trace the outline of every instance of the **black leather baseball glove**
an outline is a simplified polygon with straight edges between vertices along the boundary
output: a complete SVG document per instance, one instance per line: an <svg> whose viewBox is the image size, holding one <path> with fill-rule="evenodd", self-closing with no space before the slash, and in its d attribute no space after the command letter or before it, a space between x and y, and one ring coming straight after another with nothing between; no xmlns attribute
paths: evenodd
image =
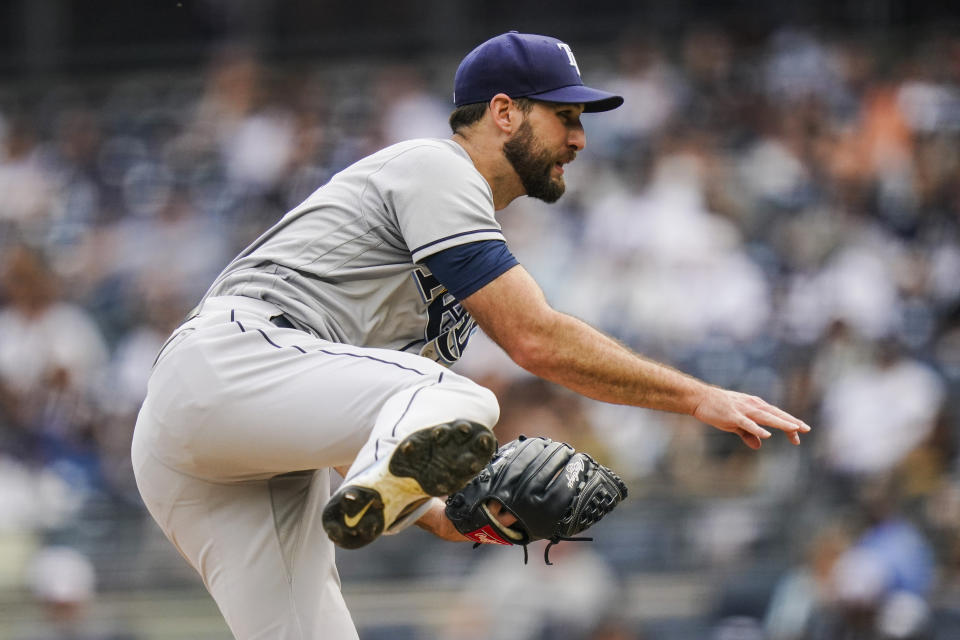
<svg viewBox="0 0 960 640"><path fill-rule="evenodd" d="M627 487L613 471L597 462L586 453L577 453L570 445L542 437L528 438L522 437L501 446L489 464L462 490L449 496L445 512L458 531L478 544L524 545L526 563L526 545L534 540L547 539L552 543L545 550L545 562L549 565L549 548L562 540L592 540L573 537L598 521L627 496ZM488 509L487 502L492 499L500 502L506 510L518 520L507 528Z"/></svg>

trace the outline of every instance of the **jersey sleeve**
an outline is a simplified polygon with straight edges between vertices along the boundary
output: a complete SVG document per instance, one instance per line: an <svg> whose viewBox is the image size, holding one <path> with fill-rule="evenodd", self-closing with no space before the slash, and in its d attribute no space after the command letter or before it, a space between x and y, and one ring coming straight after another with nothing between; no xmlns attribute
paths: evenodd
<svg viewBox="0 0 960 640"><path fill-rule="evenodd" d="M425 259L425 263L432 273L457 300L463 300L511 268L519 263L509 250L505 242L489 240L455 246L433 254Z"/></svg>
<svg viewBox="0 0 960 640"><path fill-rule="evenodd" d="M380 185L393 209L402 235L411 253L413 262L422 262L426 257L458 245L487 240L504 240L501 228L494 216L492 193L487 183L468 158L449 148L439 141L426 141L423 145L411 148L385 165L380 174Z"/></svg>

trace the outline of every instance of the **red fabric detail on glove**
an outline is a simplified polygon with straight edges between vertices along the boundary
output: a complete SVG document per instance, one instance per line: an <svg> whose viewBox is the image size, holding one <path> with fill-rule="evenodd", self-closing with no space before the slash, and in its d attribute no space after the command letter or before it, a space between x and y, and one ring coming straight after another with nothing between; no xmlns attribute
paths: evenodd
<svg viewBox="0 0 960 640"><path fill-rule="evenodd" d="M494 529L488 524L481 528L465 535L466 537L474 542L482 544L498 544L502 545L513 546L513 543L506 540L496 533Z"/></svg>

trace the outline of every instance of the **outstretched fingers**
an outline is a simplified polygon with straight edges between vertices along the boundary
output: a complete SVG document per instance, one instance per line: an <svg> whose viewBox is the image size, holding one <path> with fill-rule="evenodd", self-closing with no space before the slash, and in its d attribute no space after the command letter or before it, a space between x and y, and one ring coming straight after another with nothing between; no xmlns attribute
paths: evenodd
<svg viewBox="0 0 960 640"><path fill-rule="evenodd" d="M771 433L764 426L783 431L791 443L800 445L800 435L810 431L810 427L801 420L755 396L716 387L708 387L693 413L693 416L721 430L735 433L752 449L760 448L762 441L771 437Z"/></svg>
<svg viewBox="0 0 960 640"><path fill-rule="evenodd" d="M741 416L737 423L736 431L746 445L753 449L759 449L763 440L770 437L771 433L746 416Z"/></svg>
<svg viewBox="0 0 960 640"><path fill-rule="evenodd" d="M762 444L760 438L754 434L743 430L744 429L737 429L736 432L746 446L756 450L760 448Z"/></svg>
<svg viewBox="0 0 960 640"><path fill-rule="evenodd" d="M805 423L786 412L772 405L763 402L763 406L754 409L747 414L750 419L760 424L781 430L786 434L791 443L798 445L800 444L800 433L806 433L810 431L810 427Z"/></svg>
<svg viewBox="0 0 960 640"><path fill-rule="evenodd" d="M776 406L772 405L760 400L764 404L763 408L769 412L792 424L796 425L799 431L805 433L810 431L811 427L801 420Z"/></svg>
<svg viewBox="0 0 960 640"><path fill-rule="evenodd" d="M750 413L749 417L753 420L761 424L784 431L788 435L797 435L801 428L800 426L792 422L782 418L769 411L761 410L757 410Z"/></svg>

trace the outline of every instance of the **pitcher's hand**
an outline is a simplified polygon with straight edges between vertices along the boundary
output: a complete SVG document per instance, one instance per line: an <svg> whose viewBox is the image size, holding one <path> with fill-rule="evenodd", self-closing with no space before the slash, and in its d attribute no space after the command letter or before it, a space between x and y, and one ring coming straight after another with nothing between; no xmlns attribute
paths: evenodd
<svg viewBox="0 0 960 640"><path fill-rule="evenodd" d="M698 404L692 415L696 418L721 430L737 434L747 446L753 449L759 449L763 440L769 438L772 434L762 426L783 430L794 445L800 445L800 434L810 432L810 427L801 420L755 396L711 386L706 388L704 396Z"/></svg>

